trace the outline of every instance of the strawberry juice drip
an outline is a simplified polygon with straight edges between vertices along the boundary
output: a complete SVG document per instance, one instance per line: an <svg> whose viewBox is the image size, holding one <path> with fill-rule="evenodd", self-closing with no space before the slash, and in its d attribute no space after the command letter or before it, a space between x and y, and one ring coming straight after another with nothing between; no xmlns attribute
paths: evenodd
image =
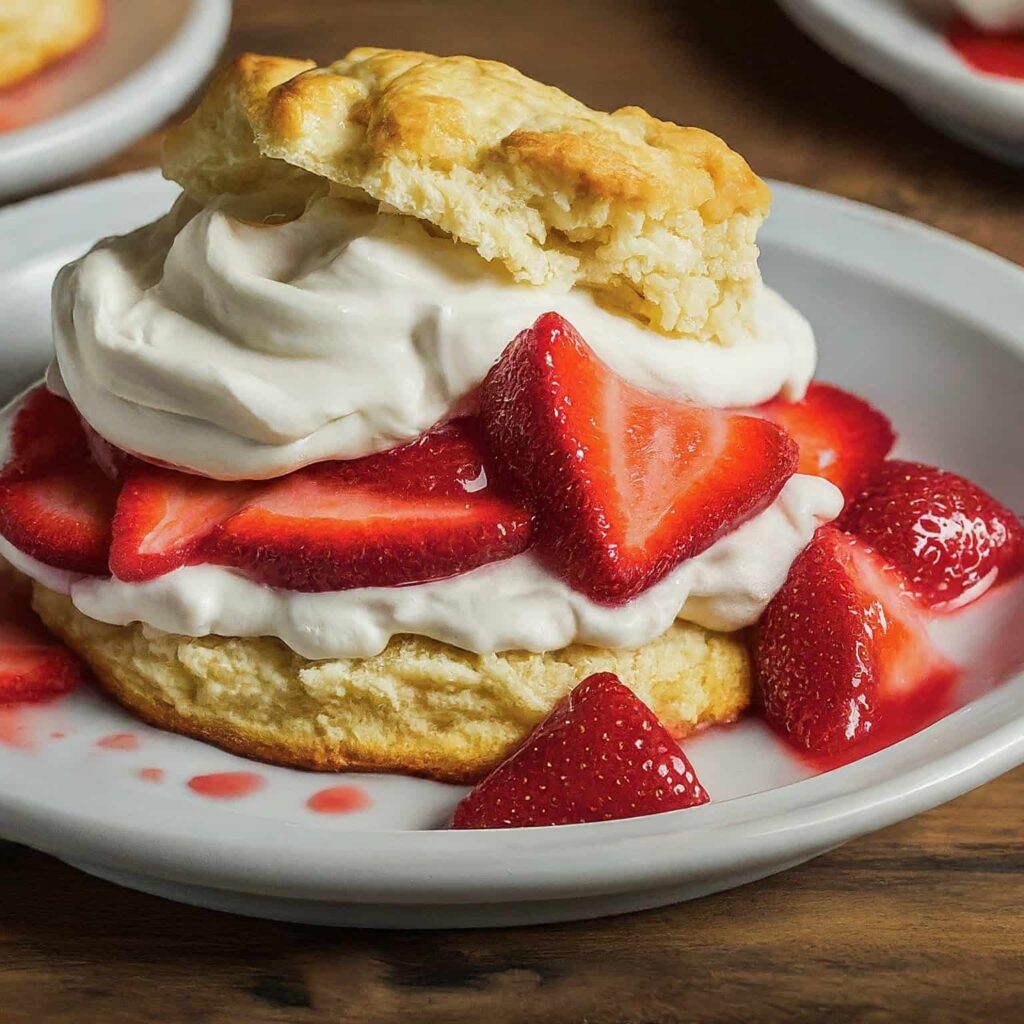
<svg viewBox="0 0 1024 1024"><path fill-rule="evenodd" d="M919 685L908 698L885 704L870 734L845 749L832 753L820 753L795 749L787 742L787 747L796 752L802 761L819 773L841 767L884 749L921 731L955 710L954 691L960 672L951 668L937 673Z"/></svg>
<svg viewBox="0 0 1024 1024"><path fill-rule="evenodd" d="M121 732L108 735L97 741L96 746L103 749L127 751L133 751L139 748L140 742L138 738L135 734L128 732Z"/></svg>
<svg viewBox="0 0 1024 1024"><path fill-rule="evenodd" d="M195 776L188 781L187 785L194 793L207 798L223 800L233 800L251 795L264 787L265 781L263 777L253 772L226 772Z"/></svg>
<svg viewBox="0 0 1024 1024"><path fill-rule="evenodd" d="M311 796L308 800L306 806L313 812L324 814L342 814L351 813L364 809L369 806L371 801L365 791L359 787L351 785L342 785L321 790Z"/></svg>

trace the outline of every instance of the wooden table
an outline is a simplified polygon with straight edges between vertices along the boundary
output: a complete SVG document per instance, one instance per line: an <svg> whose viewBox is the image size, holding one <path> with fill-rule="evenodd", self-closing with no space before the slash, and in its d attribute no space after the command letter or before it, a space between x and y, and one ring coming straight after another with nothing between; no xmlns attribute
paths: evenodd
<svg viewBox="0 0 1024 1024"><path fill-rule="evenodd" d="M28 849L0 847L0 1019L4 1024L192 1021L214 1024L290 1022L601 1022L920 1021L1019 1020L1024 992L1024 769L959 800L764 882L681 906L598 922L497 932L363 933L250 921L174 905L100 883ZM499 57L602 108L637 103L663 117L710 128L728 139L763 174L852 197L926 221L1024 263L1024 182L1022 176L948 142L910 116L897 101L836 64L793 29L769 0L601 0L421 3L416 0L238 0L230 51L255 49L327 60L360 43ZM99 170L98 176L155 163L159 143L153 137Z"/></svg>

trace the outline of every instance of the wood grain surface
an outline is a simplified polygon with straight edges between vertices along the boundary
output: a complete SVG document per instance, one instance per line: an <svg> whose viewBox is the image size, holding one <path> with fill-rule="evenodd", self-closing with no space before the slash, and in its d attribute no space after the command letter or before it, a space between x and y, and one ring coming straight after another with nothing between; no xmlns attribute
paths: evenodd
<svg viewBox="0 0 1024 1024"><path fill-rule="evenodd" d="M681 906L591 923L488 932L415 933L338 931L246 920L167 903L107 885L24 848L0 847L0 1023L109 1024L186 1021L219 1024L532 1021L649 1024L676 1022L996 1022L1021 1020L1024 993L1024 769L954 802L764 882ZM385 0L237 0L230 52L252 49L328 60L361 43L498 57L606 109L635 102L668 119L702 125L724 135L761 173L865 201L936 225L1024 264L1024 177L947 141L913 118L897 101L834 62L793 29L770 0L519 0L508 2ZM156 163L159 142L153 136L92 174L95 178Z"/></svg>

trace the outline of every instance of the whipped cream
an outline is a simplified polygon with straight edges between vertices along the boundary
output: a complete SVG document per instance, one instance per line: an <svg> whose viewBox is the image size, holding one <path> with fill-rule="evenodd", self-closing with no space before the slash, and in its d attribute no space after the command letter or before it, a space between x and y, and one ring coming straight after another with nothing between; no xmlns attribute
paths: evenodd
<svg viewBox="0 0 1024 1024"><path fill-rule="evenodd" d="M81 613L114 626L140 622L167 632L191 636L274 636L309 660L371 656L380 652L394 635L408 633L424 636L482 655L505 650L554 651L575 643L614 648L633 648L659 637L677 617L717 630L732 631L754 623L784 581L792 563L819 525L836 517L843 507L841 492L823 479L799 475L791 478L771 506L696 557L681 564L665 579L623 606L604 606L573 590L530 552L451 578L416 585L307 594L268 588L223 567L205 565L182 568L152 581L137 584L73 574L43 565L0 537L0 556L40 584L69 596ZM16 401L0 415L0 466L6 461Z"/></svg>
<svg viewBox="0 0 1024 1024"><path fill-rule="evenodd" d="M791 400L801 398L817 361L813 333L804 318L773 291L760 287L721 345L665 336L638 321L605 309L588 290L517 284L503 267L485 262L471 247L434 235L419 221L339 198L319 197L294 221L270 225L242 220L228 199L200 208L182 198L165 218L126 236L108 239L59 273L52 292L56 361L47 380L53 390L72 399L92 428L119 447L208 476L225 479L274 477L319 460L364 456L417 436L440 420L479 383L510 340L542 313L554 309L568 318L604 360L630 381L661 394L717 407L753 405L781 393Z"/></svg>

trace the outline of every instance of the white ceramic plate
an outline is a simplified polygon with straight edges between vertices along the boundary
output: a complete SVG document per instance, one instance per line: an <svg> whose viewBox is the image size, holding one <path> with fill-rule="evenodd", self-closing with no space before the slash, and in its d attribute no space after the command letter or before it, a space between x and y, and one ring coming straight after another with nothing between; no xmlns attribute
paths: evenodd
<svg viewBox="0 0 1024 1024"><path fill-rule="evenodd" d="M945 0L778 0L780 4L806 33L840 60L895 93L941 131L996 158L1016 164L1024 164L1024 83L978 72L965 63L947 43L941 31L952 10Z"/></svg>
<svg viewBox="0 0 1024 1024"><path fill-rule="evenodd" d="M40 189L92 167L157 127L189 97L212 67L227 36L231 13L231 0L161 0L147 3L136 0L108 0L105 24L97 38L57 66L0 98L4 121L24 120L26 126L0 133L0 200Z"/></svg>
<svg viewBox="0 0 1024 1024"><path fill-rule="evenodd" d="M483 926L573 919L664 904L730 887L787 868L836 845L957 796L1024 761L1023 586L1001 588L948 626L942 640L971 665L956 696L959 710L908 740L859 762L816 777L755 719L687 741L686 749L716 802L706 807L635 820L558 828L474 833L440 831L462 790L399 776L325 776L250 764L204 744L147 728L93 693L83 692L49 707L0 714L0 833L126 885L207 906L298 921L400 927ZM1024 507L1024 440L1019 402L1024 386L1024 272L992 255L886 213L781 184L762 246L767 277L809 315L820 333L822 377L845 384L886 408L904 434L902 452L966 472L1019 509ZM0 293L6 297L0 336L1 389L10 395L39 374L48 356L48 287L57 268L102 234L122 231L165 210L175 190L152 172L96 183L0 212L0 237L15 239L17 252L0 252ZM185 785L196 774L253 770L264 781L261 791L232 802L202 798ZM348 814L318 815L305 806L312 793L339 783L356 787L369 806ZM98 740L121 732L133 738L99 746ZM164 772L159 782L139 774L147 768Z"/></svg>

